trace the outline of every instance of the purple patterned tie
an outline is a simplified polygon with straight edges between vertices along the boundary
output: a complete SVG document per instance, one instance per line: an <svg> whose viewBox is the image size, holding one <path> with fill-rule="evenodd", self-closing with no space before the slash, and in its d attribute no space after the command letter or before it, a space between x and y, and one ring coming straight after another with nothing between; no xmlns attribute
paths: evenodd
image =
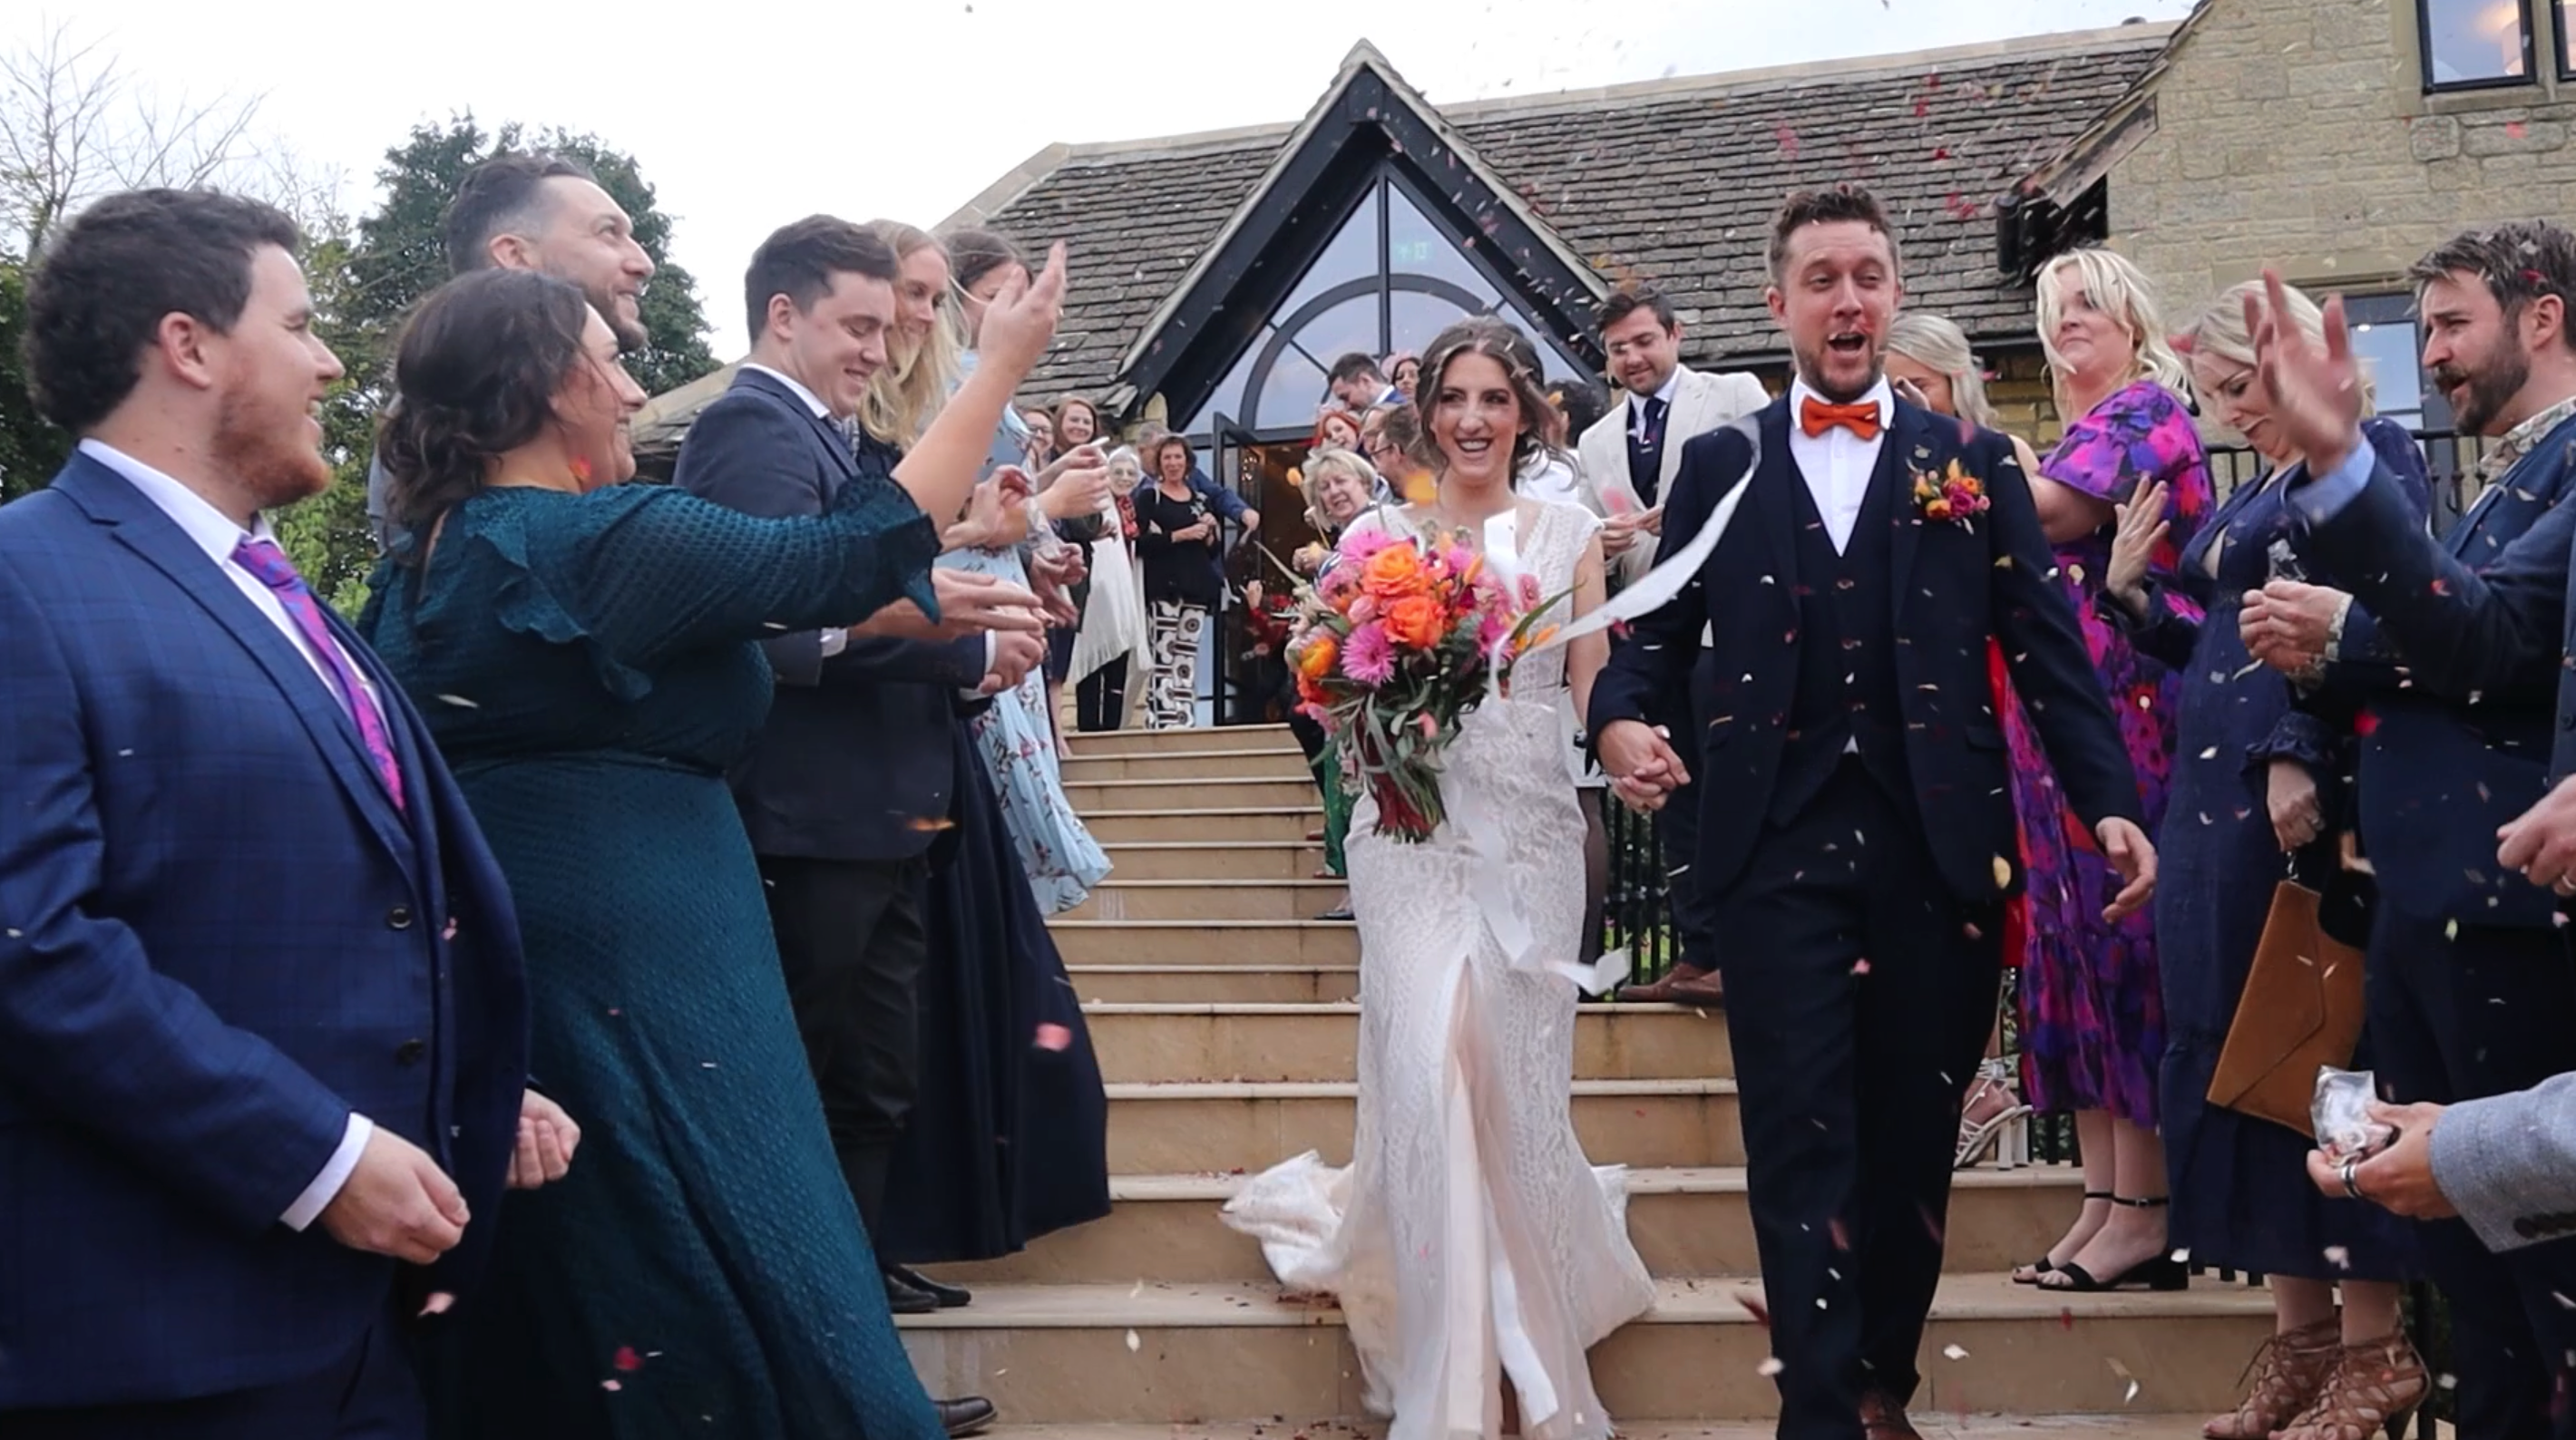
<svg viewBox="0 0 2576 1440"><path fill-rule="evenodd" d="M232 553L232 560L270 589L330 673L380 777L398 811L406 807L401 773L382 717L332 635L315 597L283 551L272 541L245 536Z"/></svg>

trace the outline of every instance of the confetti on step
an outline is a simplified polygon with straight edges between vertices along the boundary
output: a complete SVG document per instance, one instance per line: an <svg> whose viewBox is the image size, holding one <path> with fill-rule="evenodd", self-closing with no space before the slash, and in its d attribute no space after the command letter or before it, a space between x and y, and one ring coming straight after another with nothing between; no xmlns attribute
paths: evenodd
<svg viewBox="0 0 2576 1440"><path fill-rule="evenodd" d="M1766 1357L1757 1367L1757 1375L1766 1378L1777 1377L1785 1367L1777 1357Z"/></svg>
<svg viewBox="0 0 2576 1440"><path fill-rule="evenodd" d="M1962 1347L1954 1343L1945 1347L1943 1354L1946 1358L1954 1362L1966 1359L1969 1353Z"/></svg>
<svg viewBox="0 0 2576 1440"><path fill-rule="evenodd" d="M1132 1354L1141 1351L1141 1339L1137 1331L1131 1328L1125 1334L1125 1346Z"/></svg>

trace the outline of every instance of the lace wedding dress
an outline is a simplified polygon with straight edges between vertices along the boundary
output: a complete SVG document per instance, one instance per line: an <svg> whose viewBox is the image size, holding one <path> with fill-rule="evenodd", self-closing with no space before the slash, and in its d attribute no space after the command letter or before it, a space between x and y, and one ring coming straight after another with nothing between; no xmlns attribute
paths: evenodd
<svg viewBox="0 0 2576 1440"><path fill-rule="evenodd" d="M1578 955L1585 896L1584 822L1564 755L1557 705L1565 686L1562 649L1531 657L1516 669L1510 699L1489 699L1470 715L1446 757L1442 785L1452 822L1418 846L1375 836L1376 806L1362 794L1351 827L1347 862L1362 948L1357 1123L1352 1166L1332 1169L1311 1151L1250 1179L1224 1211L1227 1224L1260 1240L1272 1269L1291 1289L1335 1294L1365 1371L1367 1408L1392 1420L1388 1440L1464 1440L1501 1434L1500 1378L1509 1377L1530 1440L1588 1440L1613 1433L1588 1373L1585 1350L1650 1305L1653 1285L1626 1232L1624 1170L1587 1164L1569 1115L1578 986L1546 966ZM1517 515L1517 562L1552 595L1567 587L1596 520L1575 506L1523 502ZM1501 937L1525 926L1526 944L1516 965ZM1378 512L1357 524L1404 525Z"/></svg>

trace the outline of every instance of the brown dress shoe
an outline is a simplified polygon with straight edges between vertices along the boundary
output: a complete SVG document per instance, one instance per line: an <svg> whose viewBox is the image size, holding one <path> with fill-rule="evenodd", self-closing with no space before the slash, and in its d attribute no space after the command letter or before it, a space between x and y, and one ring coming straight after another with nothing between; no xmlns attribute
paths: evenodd
<svg viewBox="0 0 2576 1440"><path fill-rule="evenodd" d="M1923 1440L1906 1415L1903 1407L1881 1392L1871 1391L1861 1397L1859 1409L1865 1440Z"/></svg>
<svg viewBox="0 0 2576 1440"><path fill-rule="evenodd" d="M1635 1003L1665 1003L1702 1006L1723 1005L1724 998L1721 979L1715 972L1699 970L1677 963L1662 977L1654 981L1622 986L1617 994L1620 1000Z"/></svg>

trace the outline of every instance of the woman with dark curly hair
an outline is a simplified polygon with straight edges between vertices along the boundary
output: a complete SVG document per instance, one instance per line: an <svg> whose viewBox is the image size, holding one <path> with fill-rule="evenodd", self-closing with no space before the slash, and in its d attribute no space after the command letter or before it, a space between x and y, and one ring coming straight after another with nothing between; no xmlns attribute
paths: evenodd
<svg viewBox="0 0 2576 1440"><path fill-rule="evenodd" d="M891 485L851 486L827 516L757 519L669 488L633 486L628 420L645 398L619 361L614 334L572 286L529 272L490 270L461 277L427 298L403 330L380 448L401 533L359 627L423 710L510 882L526 942L532 1015L531 1070L584 1127L586 1142L568 1179L504 1215L491 1290L436 1341L430 1389L442 1429L475 1440L710 1433L780 1440L813 1435L930 1440L944 1430L895 1337L877 1267L837 1164L789 1003L755 862L725 776L767 714L771 674L755 642L780 630L852 624L904 598L931 609L940 533L923 512L956 514L1011 386L1004 371L958 395ZM1035 598L980 582L969 589L1029 605Z"/></svg>

